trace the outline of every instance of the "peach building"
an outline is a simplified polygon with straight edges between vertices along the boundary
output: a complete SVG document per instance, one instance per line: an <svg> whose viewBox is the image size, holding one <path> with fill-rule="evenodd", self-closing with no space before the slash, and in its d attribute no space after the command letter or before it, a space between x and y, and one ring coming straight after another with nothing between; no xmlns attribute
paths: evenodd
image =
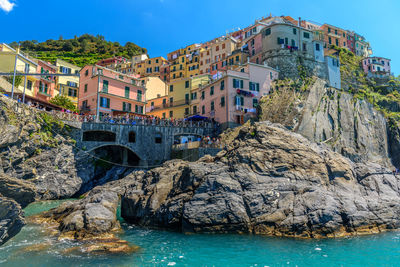
<svg viewBox="0 0 400 267"><path fill-rule="evenodd" d="M145 113L146 97L146 89L143 82L132 76L123 74L97 65L87 65L80 72L79 108L83 114L97 115L102 116L106 114L113 116L126 114L141 115Z"/></svg>
<svg viewBox="0 0 400 267"><path fill-rule="evenodd" d="M54 76L40 76L40 80L36 81L36 85L34 89L34 96L38 99L42 101L47 102L53 97L59 93L57 92L56 91L56 77ZM38 64L37 68L37 72L43 74L50 73L48 74L53 74L57 73L58 68L55 66L51 64L41 60L38 60L37 63Z"/></svg>
<svg viewBox="0 0 400 267"><path fill-rule="evenodd" d="M227 70L222 77L206 85L199 88L200 99L199 106L200 115L213 119L221 124L223 128L232 127L242 124L249 119L256 116L256 108L261 97L269 93L272 81L278 78L278 71L268 66L251 63L248 63L233 70Z"/></svg>

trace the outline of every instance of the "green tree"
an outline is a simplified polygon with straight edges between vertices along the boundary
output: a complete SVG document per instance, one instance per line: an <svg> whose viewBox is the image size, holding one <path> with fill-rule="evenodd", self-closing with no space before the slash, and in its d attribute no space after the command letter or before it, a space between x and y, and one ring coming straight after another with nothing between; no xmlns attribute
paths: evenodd
<svg viewBox="0 0 400 267"><path fill-rule="evenodd" d="M51 99L50 98L50 103L72 111L74 112L78 112L78 111L74 104L68 97L62 95L58 95Z"/></svg>

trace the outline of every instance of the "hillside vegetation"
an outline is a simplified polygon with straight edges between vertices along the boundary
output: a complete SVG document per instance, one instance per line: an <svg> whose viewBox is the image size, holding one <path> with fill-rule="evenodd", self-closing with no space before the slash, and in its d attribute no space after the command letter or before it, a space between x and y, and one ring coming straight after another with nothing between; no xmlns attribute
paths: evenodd
<svg viewBox="0 0 400 267"><path fill-rule="evenodd" d="M364 99L373 104L376 109L382 111L391 123L400 122L400 77L393 77L389 79L371 79L367 77L362 68L362 57L355 56L352 52L342 48L333 47L338 51L341 64L342 85L342 89L353 94L355 98Z"/></svg>
<svg viewBox="0 0 400 267"><path fill-rule="evenodd" d="M136 55L147 53L146 49L140 47L134 43L128 42L123 46L117 42L106 41L104 37L100 35L95 36L87 34L71 39L64 39L60 36L59 40L53 40L51 39L40 43L34 40L30 41L29 40L20 42L21 50L39 59L51 62L53 62L58 58L66 61L78 66L82 67L88 64L93 64L100 60L114 56L123 56L129 58ZM9 45L17 47L18 43L14 42Z"/></svg>

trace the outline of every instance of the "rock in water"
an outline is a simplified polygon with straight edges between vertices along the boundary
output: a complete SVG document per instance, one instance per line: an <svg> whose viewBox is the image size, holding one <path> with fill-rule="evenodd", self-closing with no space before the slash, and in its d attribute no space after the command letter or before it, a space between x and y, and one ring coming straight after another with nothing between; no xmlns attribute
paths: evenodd
<svg viewBox="0 0 400 267"><path fill-rule="evenodd" d="M19 204L13 200L5 197L0 194L0 245L4 244L4 243L17 234L18 234L21 229L25 224L25 221L23 216L23 212Z"/></svg>
<svg viewBox="0 0 400 267"><path fill-rule="evenodd" d="M59 234L59 239L73 239L78 240L95 238L99 238L102 236L108 236L109 233L121 229L116 217L116 213L119 201L119 196L114 192L110 191L108 192L103 192L91 195L81 200L70 202L65 202L58 207L33 217L33 221L40 222L46 222L58 228Z"/></svg>
<svg viewBox="0 0 400 267"><path fill-rule="evenodd" d="M122 215L127 221L141 225L176 229L186 232L237 232L310 238L346 236L379 232L400 227L400 204L399 177L395 177L389 170L373 163L355 163L322 145L312 143L300 135L289 131L279 125L264 122L242 128L229 146L213 159L205 158L193 163L178 160L167 162L164 166L148 172L141 181L131 186L122 199Z"/></svg>

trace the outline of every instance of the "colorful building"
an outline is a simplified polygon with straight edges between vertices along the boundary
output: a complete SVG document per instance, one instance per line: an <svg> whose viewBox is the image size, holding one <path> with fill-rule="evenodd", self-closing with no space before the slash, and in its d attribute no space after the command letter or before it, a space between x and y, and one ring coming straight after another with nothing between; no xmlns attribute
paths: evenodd
<svg viewBox="0 0 400 267"><path fill-rule="evenodd" d="M78 107L78 100L79 80L79 76L58 76L56 79L56 90L57 90L56 94L62 95L67 97ZM56 59L55 65L58 69L57 73L64 74L72 74L78 75L81 68L72 64L59 59Z"/></svg>
<svg viewBox="0 0 400 267"><path fill-rule="evenodd" d="M347 31L335 26L327 24L322 24L321 28L324 32L325 36L325 40L326 47L324 48L329 49L331 45L336 45L337 47L344 48L351 50L351 47L348 47L347 32Z"/></svg>
<svg viewBox="0 0 400 267"><path fill-rule="evenodd" d="M101 117L107 114L113 116L130 114L131 115L142 115L145 113L146 97L146 88L143 86L141 81L130 75L126 75L116 71L96 65L87 65L80 72L79 108L84 114L97 115L97 114Z"/></svg>
<svg viewBox="0 0 400 267"><path fill-rule="evenodd" d="M50 99L59 93L56 87L56 77L54 76L40 76L39 80L36 81L36 84L34 90L34 94L35 98L45 102L49 102ZM57 73L57 67L47 62L41 60L37 60L37 73L46 74L53 74Z"/></svg>
<svg viewBox="0 0 400 267"><path fill-rule="evenodd" d="M236 68L236 70L227 70L221 78L213 81L205 86L201 86L199 90L200 97L199 106L200 115L213 119L221 124L223 128L236 126L242 124L249 119L256 117L256 109L261 97L268 94L270 90L272 81L278 78L278 71L268 66L251 63L248 63L243 66Z"/></svg>
<svg viewBox="0 0 400 267"><path fill-rule="evenodd" d="M0 72L4 72L13 73L15 65L16 63L16 71L22 73L26 72L31 73L37 73L38 65L34 60L23 54L19 50L14 49L6 44L2 43L4 44L0 44ZM23 80L19 85L14 87L14 93L23 95L24 91L26 96L33 98L35 97L35 91L36 81L38 81L39 77L31 75L33 76L27 76ZM12 89L12 83L10 77L8 80L0 76L0 86L3 92L11 93Z"/></svg>
<svg viewBox="0 0 400 267"><path fill-rule="evenodd" d="M161 67L162 66L167 63L167 60L163 57L159 56L161 57L150 58L135 64L134 67L134 73L144 77L145 76L159 76Z"/></svg>
<svg viewBox="0 0 400 267"><path fill-rule="evenodd" d="M362 36L356 33L354 33L355 52L356 55L359 56L364 57L368 57L372 55L372 48L371 48L369 43L366 41L365 37Z"/></svg>
<svg viewBox="0 0 400 267"><path fill-rule="evenodd" d="M368 76L373 77L382 77L389 76L391 73L391 67L390 62L391 60L386 58L380 57L369 57L362 60L362 66L364 71Z"/></svg>
<svg viewBox="0 0 400 267"><path fill-rule="evenodd" d="M199 75L194 77L184 78L172 82L167 85L168 91L168 96L160 96L155 99L149 100L149 104L147 106L147 110L152 110L147 114L165 118L174 118L179 119L187 117L193 114L193 107L197 100L197 91L200 86L208 83L210 79L209 75ZM196 111L197 106L194 110Z"/></svg>
<svg viewBox="0 0 400 267"><path fill-rule="evenodd" d="M108 68L113 69L117 67L117 65L128 62L128 59L124 57L120 56L116 56L114 57L113 57L101 60L96 63L96 65Z"/></svg>

